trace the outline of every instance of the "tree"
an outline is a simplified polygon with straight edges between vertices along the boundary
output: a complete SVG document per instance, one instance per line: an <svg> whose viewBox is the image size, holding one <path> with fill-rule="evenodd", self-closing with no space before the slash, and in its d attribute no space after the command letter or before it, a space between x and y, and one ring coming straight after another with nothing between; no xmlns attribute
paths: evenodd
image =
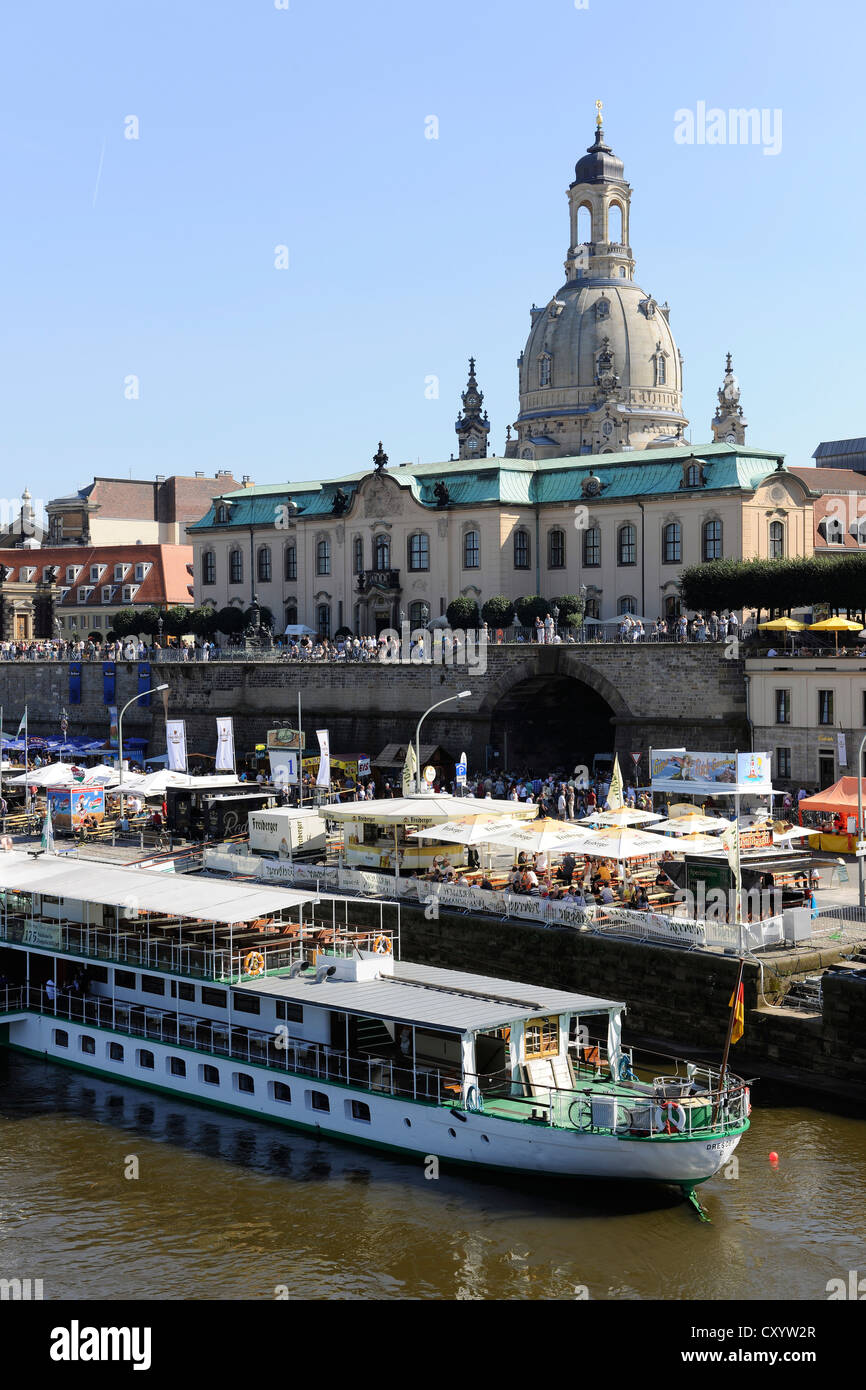
<svg viewBox="0 0 866 1390"><path fill-rule="evenodd" d="M157 606L151 606L138 612L136 631L140 634L144 634L155 635L159 630L158 623L162 616L162 612Z"/></svg>
<svg viewBox="0 0 866 1390"><path fill-rule="evenodd" d="M523 627L533 627L536 617L540 617L542 621L551 609L551 602L539 595L531 595L517 599L515 605L518 619Z"/></svg>
<svg viewBox="0 0 866 1390"><path fill-rule="evenodd" d="M559 607L558 623L562 627L569 627L578 626L582 619L584 611L584 600L578 595L568 594L551 599L551 612L554 605Z"/></svg>
<svg viewBox="0 0 866 1390"><path fill-rule="evenodd" d="M451 628L471 629L479 627L480 623L479 611L477 602L467 596L460 596L451 601L446 610L446 615Z"/></svg>
<svg viewBox="0 0 866 1390"><path fill-rule="evenodd" d="M504 628L510 626L514 620L514 602L503 595L496 595L488 599L483 605L481 610L482 618L493 628Z"/></svg>
<svg viewBox="0 0 866 1390"><path fill-rule="evenodd" d="M227 606L219 610L216 616L216 630L227 636L237 635L246 626L244 614L238 607Z"/></svg>
<svg viewBox="0 0 866 1390"><path fill-rule="evenodd" d="M180 636L190 632L190 621L191 609L184 605L178 604L166 609L163 615L163 634L173 636Z"/></svg>
<svg viewBox="0 0 866 1390"><path fill-rule="evenodd" d="M189 611L187 630L200 637L207 638L211 637L217 629L217 611L208 606L200 606Z"/></svg>
<svg viewBox="0 0 866 1390"><path fill-rule="evenodd" d="M141 630L139 625L140 611L132 607L120 609L113 617L113 632L115 637L122 637L134 634L138 634Z"/></svg>

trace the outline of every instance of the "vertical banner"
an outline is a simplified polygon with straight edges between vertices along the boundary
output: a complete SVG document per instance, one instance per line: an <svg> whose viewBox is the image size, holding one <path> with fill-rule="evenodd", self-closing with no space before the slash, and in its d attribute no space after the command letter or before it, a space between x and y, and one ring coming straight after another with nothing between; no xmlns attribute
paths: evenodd
<svg viewBox="0 0 866 1390"><path fill-rule="evenodd" d="M414 745L410 742L407 746L406 756L403 769L402 780L402 789L404 797L412 794L415 790L417 763Z"/></svg>
<svg viewBox="0 0 866 1390"><path fill-rule="evenodd" d="M847 767L846 733L840 731L837 735L837 748L839 767Z"/></svg>
<svg viewBox="0 0 866 1390"><path fill-rule="evenodd" d="M623 809L623 786L622 777L617 755L615 755L613 769L606 802L606 806L609 811Z"/></svg>
<svg viewBox="0 0 866 1390"><path fill-rule="evenodd" d="M109 706L115 703L115 674L116 670L114 662L103 662L103 703Z"/></svg>
<svg viewBox="0 0 866 1390"><path fill-rule="evenodd" d="M165 720L168 767L171 771L187 772L187 752L184 720Z"/></svg>
<svg viewBox="0 0 866 1390"><path fill-rule="evenodd" d="M329 735L328 730L316 730L320 753L320 759L316 782L317 787L328 789L330 785L330 764Z"/></svg>
<svg viewBox="0 0 866 1390"><path fill-rule="evenodd" d="M150 706L151 702L149 690L151 683L151 673L150 664L145 662L138 665L138 693L144 697L138 702L145 707ZM149 693L144 694L145 690Z"/></svg>
<svg viewBox="0 0 866 1390"><path fill-rule="evenodd" d="M217 745L215 763L215 771L230 772L235 771L235 757L233 727L233 721L231 717L217 717Z"/></svg>
<svg viewBox="0 0 866 1390"><path fill-rule="evenodd" d="M69 703L77 705L81 703L81 662L74 661L69 663Z"/></svg>
<svg viewBox="0 0 866 1390"><path fill-rule="evenodd" d="M118 748L118 709L116 705L112 705L108 707L109 719L109 746L112 748Z"/></svg>

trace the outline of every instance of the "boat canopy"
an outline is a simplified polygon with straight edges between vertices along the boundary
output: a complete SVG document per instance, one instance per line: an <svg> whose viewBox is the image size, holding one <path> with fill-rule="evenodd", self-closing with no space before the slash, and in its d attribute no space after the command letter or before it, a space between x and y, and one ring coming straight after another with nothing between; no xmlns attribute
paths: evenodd
<svg viewBox="0 0 866 1390"><path fill-rule="evenodd" d="M504 800L431 794L422 794L413 796L381 799L370 801L319 807L319 815L326 820L392 824L430 825L481 813L487 815L499 814L524 819L533 819L537 814L537 806Z"/></svg>
<svg viewBox="0 0 866 1390"><path fill-rule="evenodd" d="M0 853L0 889L31 893L46 893L78 902L135 908L139 911L234 925L317 901L317 892L254 885L250 883L120 867L93 861L74 860L70 856L43 854L37 857L12 851Z"/></svg>

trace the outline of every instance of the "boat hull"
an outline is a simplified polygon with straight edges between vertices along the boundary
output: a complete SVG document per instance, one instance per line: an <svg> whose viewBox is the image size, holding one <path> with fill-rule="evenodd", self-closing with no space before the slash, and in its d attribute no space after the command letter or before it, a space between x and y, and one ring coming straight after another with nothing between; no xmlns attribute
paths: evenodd
<svg viewBox="0 0 866 1390"><path fill-rule="evenodd" d="M275 1068L44 1015L29 1014L5 1025L7 1046L120 1082L130 1083L173 1096L342 1140L401 1153L426 1162L432 1159L536 1176L647 1181L693 1186L707 1181L729 1161L745 1129L723 1135L638 1137L555 1128L543 1121L505 1119L488 1113L434 1105ZM185 1061L186 1076L171 1072L172 1059ZM123 1060L110 1058L110 1043L123 1047ZM216 1068L218 1083L204 1079L204 1067ZM138 1062L142 1051L153 1057L152 1067ZM252 1079L253 1092L243 1091L241 1077ZM282 1098L277 1087L288 1088L289 1098Z"/></svg>

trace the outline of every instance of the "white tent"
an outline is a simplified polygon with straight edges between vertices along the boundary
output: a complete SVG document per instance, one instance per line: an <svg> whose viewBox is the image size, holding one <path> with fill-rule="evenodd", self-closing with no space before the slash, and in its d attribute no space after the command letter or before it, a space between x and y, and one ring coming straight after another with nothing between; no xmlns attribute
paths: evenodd
<svg viewBox="0 0 866 1390"><path fill-rule="evenodd" d="M619 861L632 858L657 855L671 849L671 842L667 837L650 832L630 829L610 828L594 832L586 832L584 840L580 847L580 852L586 856L610 858Z"/></svg>
<svg viewBox="0 0 866 1390"><path fill-rule="evenodd" d="M116 784L119 779L119 773L117 769L106 764L97 764L96 766L86 769L82 782L84 786L102 785L107 786Z"/></svg>
<svg viewBox="0 0 866 1390"><path fill-rule="evenodd" d="M674 816L661 821L652 828L657 831L679 835L685 835L695 832L717 833L729 826L730 822L722 818L705 816L699 813Z"/></svg>
<svg viewBox="0 0 866 1390"><path fill-rule="evenodd" d="M216 790L226 787L239 785L239 779L232 774L198 777L166 769L161 770L144 775L124 775L122 789L132 791L146 799L163 795L168 788L192 788L203 791Z"/></svg>
<svg viewBox="0 0 866 1390"><path fill-rule="evenodd" d="M429 829L421 829L412 833L415 839L431 839L439 841L452 842L467 846L471 846L489 842L504 831L515 828L513 819L500 815L488 815L474 814L465 819L442 822Z"/></svg>
<svg viewBox="0 0 866 1390"><path fill-rule="evenodd" d="M499 814L519 819L532 818L537 815L537 807L509 801L422 793L418 795L319 807L318 814L326 820L400 825L405 824L429 825L466 818L474 813L489 815Z"/></svg>
<svg viewBox="0 0 866 1390"><path fill-rule="evenodd" d="M578 822L581 825L618 826L628 826L646 824L653 822L661 821L662 817L656 813L641 811L628 807L624 807L611 811L601 811L589 814Z"/></svg>
<svg viewBox="0 0 866 1390"><path fill-rule="evenodd" d="M69 764L61 763L52 763L35 770L26 772L19 776L8 779L8 785L47 787L60 787L73 784L76 780L76 773L80 770Z"/></svg>
<svg viewBox="0 0 866 1390"><path fill-rule="evenodd" d="M557 850L578 849L582 854L584 845L591 837L591 831L551 818L537 818L531 822L508 827L492 836L492 842L539 853Z"/></svg>

